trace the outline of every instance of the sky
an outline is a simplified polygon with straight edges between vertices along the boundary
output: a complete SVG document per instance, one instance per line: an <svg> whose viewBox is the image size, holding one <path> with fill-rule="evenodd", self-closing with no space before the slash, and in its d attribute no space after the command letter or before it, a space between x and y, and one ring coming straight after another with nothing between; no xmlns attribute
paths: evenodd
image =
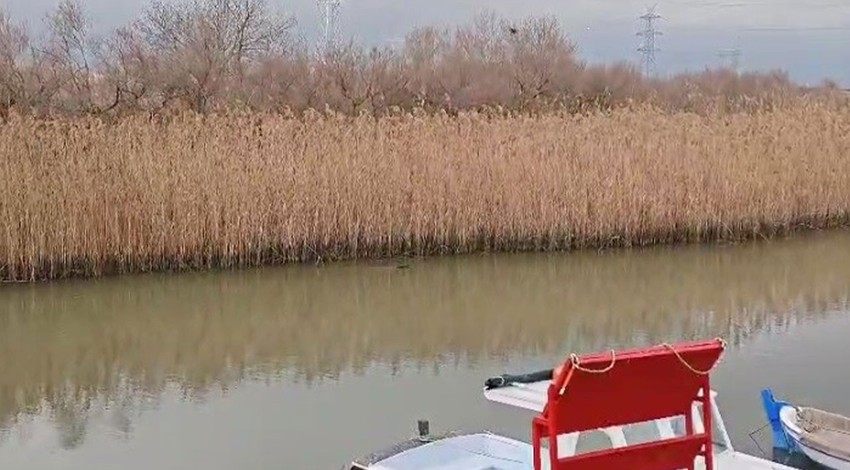
<svg viewBox="0 0 850 470"><path fill-rule="evenodd" d="M740 66L742 70L785 70L799 83L814 85L827 77L850 89L850 0L810 0L805 2L790 0L659 0L655 9L663 18L656 23L663 36L658 37L657 69L661 76L730 62L718 55L723 50L741 49ZM642 26L639 18L653 0L365 0L343 0L340 29L344 37L353 37L368 45L398 43L413 27L430 25L450 27L470 21L477 14L488 9L504 17L520 19L530 15L554 15L577 45L582 58L589 62L638 61L639 38L635 34ZM106 31L131 21L144 7L146 0L82 0L92 20L99 29ZM315 0L267 0L271 6L292 13L297 20L299 32L308 38L315 38L318 30L318 12ZM37 27L45 13L55 5L57 0L0 0L0 4L16 18Z"/></svg>

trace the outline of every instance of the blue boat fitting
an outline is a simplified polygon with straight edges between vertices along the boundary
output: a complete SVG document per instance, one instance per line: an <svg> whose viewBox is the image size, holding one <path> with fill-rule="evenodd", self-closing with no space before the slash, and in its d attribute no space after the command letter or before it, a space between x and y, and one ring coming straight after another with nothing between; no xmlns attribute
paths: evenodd
<svg viewBox="0 0 850 470"><path fill-rule="evenodd" d="M792 441L788 439L781 423L780 415L780 411L783 406L792 406L788 402L776 400L771 389L767 388L761 391L762 404L769 423L771 427L773 436L773 444L775 449L783 450L789 452L794 452L796 447Z"/></svg>

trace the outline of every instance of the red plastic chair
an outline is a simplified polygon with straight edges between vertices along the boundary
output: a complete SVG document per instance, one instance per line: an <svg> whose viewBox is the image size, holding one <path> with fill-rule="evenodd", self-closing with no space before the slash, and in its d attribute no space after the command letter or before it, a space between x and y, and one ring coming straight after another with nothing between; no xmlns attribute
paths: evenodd
<svg viewBox="0 0 850 470"><path fill-rule="evenodd" d="M709 372L718 360L724 348L722 339L708 342L687 343L571 357L549 387L547 404L542 413L534 418L532 424L532 437L535 470L542 470L543 442L548 439L548 452L552 470L603 470L607 469L662 470L693 469L697 456L704 457L707 470L713 470L714 459L712 445L711 406ZM559 457L557 436L578 431L586 431L659 419L684 414L686 426L686 436L565 457ZM703 432L695 434L691 412L694 401L702 402Z"/></svg>

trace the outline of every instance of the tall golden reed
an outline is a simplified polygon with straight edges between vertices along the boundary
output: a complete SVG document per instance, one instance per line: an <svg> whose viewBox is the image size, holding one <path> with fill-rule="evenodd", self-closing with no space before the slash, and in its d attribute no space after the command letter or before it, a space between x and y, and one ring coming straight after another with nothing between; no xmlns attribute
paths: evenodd
<svg viewBox="0 0 850 470"><path fill-rule="evenodd" d="M186 112L159 123L137 115L108 123L91 118L45 121L22 116L0 126L0 279L28 280L137 271L229 267L278 262L489 250L551 249L690 241L767 235L803 224L818 227L846 222L850 207L850 109L810 102L802 102L776 110L736 115L669 114L645 108L584 116L553 114L505 117L478 114L348 118L315 114L302 119L260 114L195 115Z"/></svg>

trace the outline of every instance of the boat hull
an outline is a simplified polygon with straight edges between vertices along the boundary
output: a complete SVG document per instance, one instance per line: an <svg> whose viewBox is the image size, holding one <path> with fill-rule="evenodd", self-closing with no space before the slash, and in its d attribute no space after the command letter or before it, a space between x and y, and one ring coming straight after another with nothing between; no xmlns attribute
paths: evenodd
<svg viewBox="0 0 850 470"><path fill-rule="evenodd" d="M389 451L380 453L385 454L380 458L365 458L348 465L345 470L533 470L533 449L530 444L494 434L483 432L479 433L441 438L425 443L409 445L405 442ZM737 452L730 449L726 449L715 455L715 470L794 470L790 467ZM706 470L703 458L698 457L695 463L695 470ZM543 458L543 470L550 470L548 459Z"/></svg>
<svg viewBox="0 0 850 470"><path fill-rule="evenodd" d="M792 406L783 406L780 411L780 420L783 428L788 438L792 441L794 446L811 460L827 468L834 470L850 470L850 461L843 459L807 445L802 440L802 430L797 424L797 410Z"/></svg>
<svg viewBox="0 0 850 470"><path fill-rule="evenodd" d="M406 441L374 455L362 458L348 466L346 470L426 470L430 469L449 470L531 470L533 450L530 444L490 433L481 433L450 435L421 442L414 440Z"/></svg>

